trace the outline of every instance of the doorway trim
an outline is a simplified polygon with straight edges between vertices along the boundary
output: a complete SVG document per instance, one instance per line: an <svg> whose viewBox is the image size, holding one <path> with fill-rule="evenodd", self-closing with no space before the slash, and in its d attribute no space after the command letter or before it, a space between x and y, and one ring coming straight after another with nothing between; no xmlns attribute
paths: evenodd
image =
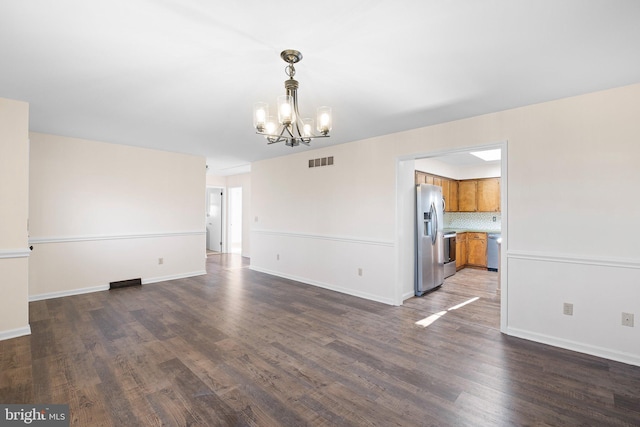
<svg viewBox="0 0 640 427"><path fill-rule="evenodd" d="M243 196L244 190L242 186L236 186L232 187L227 187L227 226L228 230L227 249L227 253L234 253L234 235L233 237L234 230L239 230L240 234L240 250L239 254L243 255L244 251L243 238L243 209L244 211ZM240 221L240 225L234 224L236 219ZM237 208L239 212L236 211Z"/></svg>
<svg viewBox="0 0 640 427"><path fill-rule="evenodd" d="M205 197L205 202L206 206L205 213L205 236L207 224L206 223L207 218L208 200L208 196L209 190L219 190L221 194L221 244L221 253L226 253L226 247L227 241L226 234L226 191L224 187L212 185L210 186L206 186ZM209 249L208 248L208 242L205 243L205 249Z"/></svg>
<svg viewBox="0 0 640 427"><path fill-rule="evenodd" d="M409 296L406 290L413 289L415 264L414 253L414 215L413 210L414 200L413 187L415 180L415 159L439 157L464 152L501 148L501 195L501 235L502 239L500 259L500 293L501 299L500 326L501 332L506 333L508 324L508 267L506 254L508 250L508 143L506 139L501 141L480 145L434 151L422 152L396 157L396 254L395 267L396 275L394 296L396 305L402 305L404 300Z"/></svg>

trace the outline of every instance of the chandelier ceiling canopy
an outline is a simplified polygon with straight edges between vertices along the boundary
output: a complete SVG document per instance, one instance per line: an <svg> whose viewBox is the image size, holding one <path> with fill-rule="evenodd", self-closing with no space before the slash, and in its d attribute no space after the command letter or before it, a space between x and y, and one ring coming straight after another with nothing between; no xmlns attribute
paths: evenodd
<svg viewBox="0 0 640 427"><path fill-rule="evenodd" d="M311 139L328 137L332 126L331 108L324 106L317 108L316 125L314 134L314 120L310 118L301 118L298 107L297 90L300 84L294 79L295 73L294 65L302 59L302 54L296 50L284 50L280 56L288 64L285 71L289 79L285 80L285 94L277 97L277 120L269 114L269 104L260 101L254 105L253 122L257 134L265 136L269 144L283 142L288 146L294 147L300 144L310 145Z"/></svg>

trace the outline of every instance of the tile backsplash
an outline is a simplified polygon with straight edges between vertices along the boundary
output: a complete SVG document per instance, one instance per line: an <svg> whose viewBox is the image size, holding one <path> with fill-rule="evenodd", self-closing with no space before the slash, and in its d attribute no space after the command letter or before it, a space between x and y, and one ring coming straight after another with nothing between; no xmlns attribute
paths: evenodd
<svg viewBox="0 0 640 427"><path fill-rule="evenodd" d="M462 229L476 230L497 231L501 231L501 214L497 212L444 212L444 224L445 228ZM495 223L493 220L494 216L496 219Z"/></svg>

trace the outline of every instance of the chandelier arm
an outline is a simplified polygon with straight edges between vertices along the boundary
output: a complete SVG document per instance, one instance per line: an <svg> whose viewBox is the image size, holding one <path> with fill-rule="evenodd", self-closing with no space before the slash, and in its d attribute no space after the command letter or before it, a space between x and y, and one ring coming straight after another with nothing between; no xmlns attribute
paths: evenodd
<svg viewBox="0 0 640 427"><path fill-rule="evenodd" d="M283 130L281 134L282 136L286 130L287 134L288 132L289 137L286 138L289 139L295 138L295 137L290 128L291 127L293 127L293 124L287 126L283 125Z"/></svg>
<svg viewBox="0 0 640 427"><path fill-rule="evenodd" d="M300 123L300 121L298 117L294 123L292 123L292 127L295 128L296 133L302 138L303 133L302 135Z"/></svg>
<svg viewBox="0 0 640 427"><path fill-rule="evenodd" d="M284 135L285 131L287 131L287 133L291 134L285 125L281 125L281 129L279 134L269 134L257 132L256 133L260 134L265 136L269 142L268 141L268 145L284 141L288 141L290 138Z"/></svg>
<svg viewBox="0 0 640 427"><path fill-rule="evenodd" d="M274 137L267 137L268 141L269 141L268 145L269 145L282 142L284 141L285 142L289 140L289 138L284 137L280 136L276 136Z"/></svg>
<svg viewBox="0 0 640 427"><path fill-rule="evenodd" d="M270 144L277 143L282 141L282 137L279 135L269 135L271 136L267 136L267 140L268 140Z"/></svg>
<svg viewBox="0 0 640 427"><path fill-rule="evenodd" d="M281 134L271 134L258 131L256 131L256 134L259 135L264 136L267 138L287 139L289 137L283 136L282 132Z"/></svg>
<svg viewBox="0 0 640 427"><path fill-rule="evenodd" d="M293 136L288 128L288 126L284 125L282 125L282 130L280 133L279 140L280 142L285 141L283 142L288 143L291 139ZM286 132L289 136L286 136L285 133Z"/></svg>
<svg viewBox="0 0 640 427"><path fill-rule="evenodd" d="M284 140L290 139L290 137L283 136L282 134L279 135L269 134L262 132L256 131L255 133L258 135L264 136L270 138L279 138L280 140L275 142L280 142ZM329 135L317 135L313 134L308 137L302 137L299 139L304 140L310 140L320 138L328 138L331 136Z"/></svg>

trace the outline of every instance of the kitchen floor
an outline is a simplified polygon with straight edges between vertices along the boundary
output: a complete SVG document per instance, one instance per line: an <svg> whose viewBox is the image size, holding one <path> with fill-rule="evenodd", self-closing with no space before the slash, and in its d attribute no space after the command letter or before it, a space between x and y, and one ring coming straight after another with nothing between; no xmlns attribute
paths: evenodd
<svg viewBox="0 0 640 427"><path fill-rule="evenodd" d="M482 326L500 330L500 293L498 289L498 273L489 271L469 268L465 268L446 278L443 285L438 289L421 297L416 297L405 301L403 306L413 308L428 313L438 313L444 311L453 312L450 308L466 303L464 310L465 315L460 318ZM476 297L481 300L470 301Z"/></svg>

